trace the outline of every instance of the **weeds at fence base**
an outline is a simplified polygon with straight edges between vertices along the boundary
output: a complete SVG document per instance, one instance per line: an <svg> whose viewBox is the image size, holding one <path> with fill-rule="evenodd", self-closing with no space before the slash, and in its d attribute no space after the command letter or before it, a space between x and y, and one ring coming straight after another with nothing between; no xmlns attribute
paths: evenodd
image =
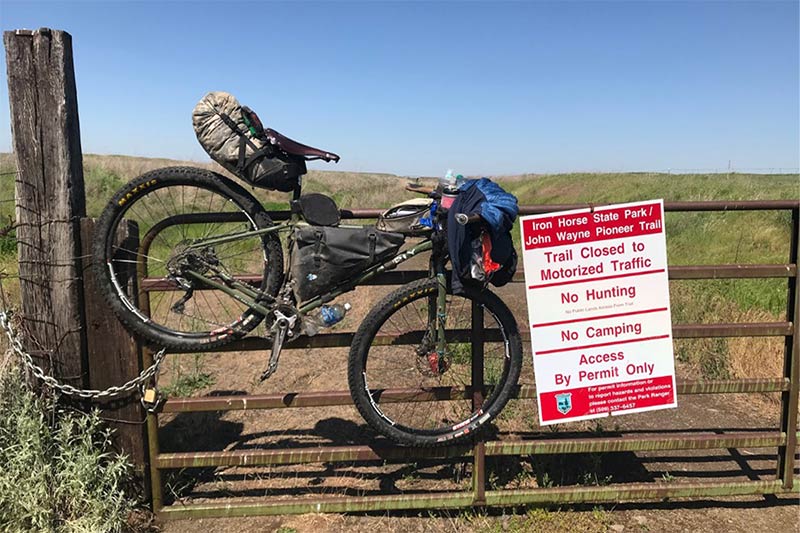
<svg viewBox="0 0 800 533"><path fill-rule="evenodd" d="M104 430L97 412L87 414L57 405L54 401L37 397L25 384L18 368L10 367L0 375L0 464L4 465L0 473L0 531L31 532L109 532L129 530L128 520L133 510L133 501L128 490L132 469L126 458L111 451L111 436L109 430Z"/></svg>
<svg viewBox="0 0 800 533"><path fill-rule="evenodd" d="M161 388L162 392L169 397L186 397L190 396L196 392L214 384L216 380L214 376L205 370L205 358L203 354L177 354L172 356L169 367L170 373L170 377L169 382ZM192 358L188 364L185 360L188 357Z"/></svg>
<svg viewBox="0 0 800 533"><path fill-rule="evenodd" d="M504 512L499 516L493 516L484 512L468 511L461 513L460 517L471 529L485 533L559 533L579 531L588 533L608 531L611 523L611 515L601 507L597 506L589 513L576 512L571 510L563 510L559 508L550 509L543 507L533 507L510 513Z"/></svg>

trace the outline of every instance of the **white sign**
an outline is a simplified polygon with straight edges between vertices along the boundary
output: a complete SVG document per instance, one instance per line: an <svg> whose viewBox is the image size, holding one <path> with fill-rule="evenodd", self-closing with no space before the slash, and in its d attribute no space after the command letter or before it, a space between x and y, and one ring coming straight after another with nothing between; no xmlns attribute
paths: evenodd
<svg viewBox="0 0 800 533"><path fill-rule="evenodd" d="M523 258L540 424L547 424L590 419L604 416L676 407L675 379L662 199L526 217L521 218Z"/></svg>

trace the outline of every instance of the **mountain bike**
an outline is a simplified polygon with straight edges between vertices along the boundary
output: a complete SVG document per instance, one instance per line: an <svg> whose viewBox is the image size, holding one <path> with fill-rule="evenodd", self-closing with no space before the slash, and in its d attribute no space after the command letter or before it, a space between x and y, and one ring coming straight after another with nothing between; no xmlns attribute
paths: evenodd
<svg viewBox="0 0 800 533"><path fill-rule="evenodd" d="M291 268L284 270L284 253L289 254L288 265L292 265L297 231L330 223L339 213L332 200L316 195L315 202L306 202L298 184L292 194L289 220L275 223L257 199L241 185L221 174L197 168L173 167L151 171L131 181L115 194L97 223L93 250L99 290L126 328L145 343L172 352L210 351L249 334L262 322L272 345L266 377L275 372L283 344L304 334L304 322L322 306L367 281L423 253L430 253L428 277L397 288L374 305L354 334L348 361L348 384L354 403L365 420L378 432L402 445L427 447L466 442L498 415L515 390L522 363L521 339L515 319L502 300L488 289L468 286L459 294L452 294L447 271L446 210L438 206L435 191L429 232L412 244L351 273L307 300L299 301L297 289L311 280L294 278ZM139 238L118 238L126 228L136 226ZM460 216L460 222L480 224L479 218ZM312 158L312 152L297 150L293 157ZM472 331L480 331L481 343L472 343ZM474 391L473 380L484 385Z"/></svg>

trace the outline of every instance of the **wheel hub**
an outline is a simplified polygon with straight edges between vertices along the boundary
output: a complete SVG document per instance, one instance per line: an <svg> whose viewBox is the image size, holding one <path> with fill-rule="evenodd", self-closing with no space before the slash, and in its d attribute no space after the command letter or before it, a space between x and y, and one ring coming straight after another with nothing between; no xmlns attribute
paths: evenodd
<svg viewBox="0 0 800 533"><path fill-rule="evenodd" d="M432 336L429 330L424 336L421 343L416 347L417 363L418 370L424 375L432 377L437 377L442 375L448 370L450 365L444 354L436 350Z"/></svg>
<svg viewBox="0 0 800 533"><path fill-rule="evenodd" d="M176 246L174 255L167 262L166 268L169 274L169 278L175 281L179 286L185 290L193 289L197 287L191 276L187 275L187 272L204 275L214 268L220 265L215 249L211 246L199 249L189 247L190 241L183 241Z"/></svg>

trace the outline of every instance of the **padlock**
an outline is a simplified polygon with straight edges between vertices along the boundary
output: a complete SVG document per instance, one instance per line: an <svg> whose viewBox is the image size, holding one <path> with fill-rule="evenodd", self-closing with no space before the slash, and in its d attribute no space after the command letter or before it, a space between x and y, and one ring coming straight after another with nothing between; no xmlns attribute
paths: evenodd
<svg viewBox="0 0 800 533"><path fill-rule="evenodd" d="M155 402L157 397L157 393L155 389L151 388L149 388L144 391L143 397L143 401L151 404Z"/></svg>

